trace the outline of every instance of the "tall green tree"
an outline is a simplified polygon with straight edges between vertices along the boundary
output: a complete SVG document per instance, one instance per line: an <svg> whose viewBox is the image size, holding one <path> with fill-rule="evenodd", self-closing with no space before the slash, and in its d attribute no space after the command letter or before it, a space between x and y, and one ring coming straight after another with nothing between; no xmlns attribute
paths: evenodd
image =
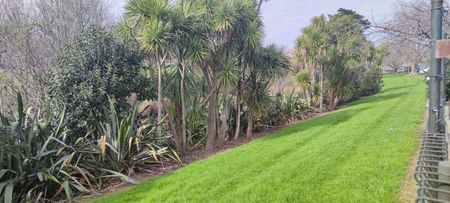
<svg viewBox="0 0 450 203"><path fill-rule="evenodd" d="M303 64L303 68L309 71L311 76L310 81L310 92L319 92L319 109L323 109L324 94L328 95L328 106L329 110L333 110L340 101L349 99L360 96L365 92L375 92L380 90L371 91L381 84L381 80L374 78L379 78L379 66L374 61L376 56L385 57L377 53L373 43L368 40L365 35L365 31L369 28L370 22L359 14L353 11L345 9L339 9L337 14L328 16L328 19L324 16L314 17L311 22L311 25L304 29L301 37L298 38L296 46L296 59ZM370 91L362 90L368 86ZM301 84L306 84L304 80ZM317 82L319 90L317 91Z"/></svg>
<svg viewBox="0 0 450 203"><path fill-rule="evenodd" d="M220 80L218 77L219 73L223 73L229 67L230 61L236 60L235 57L240 54L237 50L238 44L238 40L252 21L258 20L258 16L254 1L250 0L235 0L229 1L207 0L200 0L196 2L203 12L202 17L202 22L204 22L204 31L203 36L207 37L208 54L204 61L199 65L207 81L208 87L208 105L207 136L206 149L212 149L217 142L217 137L222 143L224 134L217 134L219 113L218 106L218 93L222 91L228 91L227 88L220 88ZM225 97L226 101L228 96Z"/></svg>
<svg viewBox="0 0 450 203"><path fill-rule="evenodd" d="M323 107L323 102L324 74L327 62L326 54L329 43L329 39L327 34L327 25L325 16L321 15L323 16L313 17L311 21L311 25L303 29L303 33L297 40L295 51L295 57L299 62L303 63L303 68L304 68L310 71L311 84L309 88L305 90L308 98L311 98L313 93L315 92L313 88L315 88L317 82L319 83L319 110L321 111ZM312 102L308 99L309 106ZM317 74L319 78L319 81L316 81L317 79Z"/></svg>
<svg viewBox="0 0 450 203"><path fill-rule="evenodd" d="M200 12L191 1L182 1L175 5L172 10L173 36L173 46L169 49L172 56L176 61L176 66L180 68L181 77L180 81L179 90L180 95L178 104L180 104L181 112L176 112L178 118L182 118L177 120L181 120L181 130L177 130L178 137L179 149L184 152L188 149L187 138L187 120L186 122L187 112L186 104L187 97L185 87L187 73L189 66L202 62L206 56L206 44L202 34L202 29L200 19Z"/></svg>
<svg viewBox="0 0 450 203"><path fill-rule="evenodd" d="M298 73L297 74L295 78L296 81L298 86L300 87L304 97L306 97L306 99L308 103L309 106L310 104L310 100L311 100L309 91L311 87L311 82L310 73L308 70L304 69L305 70L302 70Z"/></svg>
<svg viewBox="0 0 450 203"><path fill-rule="evenodd" d="M125 7L126 13L129 17L134 18L138 21L137 30L137 37L142 48L147 54L147 60L155 60L158 68L158 83L157 87L158 91L157 114L157 121L162 122L162 83L161 85L162 77L162 70L165 66L169 51L173 41L172 25L170 11L171 6L167 0L130 0ZM158 124L157 131L159 136L161 136L162 132L161 126Z"/></svg>
<svg viewBox="0 0 450 203"><path fill-rule="evenodd" d="M275 79L280 78L286 74L290 68L290 62L288 58L284 53L284 50L272 44L267 47L262 48L256 52L252 59L250 74L246 81L247 90L245 96L245 102L248 108L247 115L247 125L246 136L251 137L253 130L253 126L255 119L263 114L266 104L270 102L268 91L272 81Z"/></svg>
<svg viewBox="0 0 450 203"><path fill-rule="evenodd" d="M237 110L236 115L236 125L234 139L238 138L240 133L241 115L241 98L243 90L242 87L248 71L251 64L252 59L257 51L261 46L261 42L264 35L262 23L260 19L256 18L255 20L251 21L245 29L241 34L238 43L238 55L236 56L238 63L238 67L241 73L237 83L236 92L236 106Z"/></svg>
<svg viewBox="0 0 450 203"><path fill-rule="evenodd" d="M329 25L329 35L331 42L329 53L332 56L329 56L331 60L327 77L329 88L328 94L329 98L329 110L334 110L340 100L344 97L348 97L353 90L351 85L349 85L353 79L350 73L352 69L363 66L367 58L371 57L372 43L367 40L365 36L364 31L369 27L370 23L360 15L353 11L342 9L340 9L337 14L330 16Z"/></svg>

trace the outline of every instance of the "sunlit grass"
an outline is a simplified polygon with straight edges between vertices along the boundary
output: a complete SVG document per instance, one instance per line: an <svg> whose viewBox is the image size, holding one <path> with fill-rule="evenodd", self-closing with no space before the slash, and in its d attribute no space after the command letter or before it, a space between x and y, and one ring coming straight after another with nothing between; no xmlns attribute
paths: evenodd
<svg viewBox="0 0 450 203"><path fill-rule="evenodd" d="M397 76L386 76L384 89L382 93L352 103L347 107L327 115L309 120L278 131L272 135L187 166L171 174L142 183L128 190L105 197L94 202L263 202L398 202L402 181L405 177L409 162L419 138L418 127L422 121L425 108L426 92L423 77Z"/></svg>

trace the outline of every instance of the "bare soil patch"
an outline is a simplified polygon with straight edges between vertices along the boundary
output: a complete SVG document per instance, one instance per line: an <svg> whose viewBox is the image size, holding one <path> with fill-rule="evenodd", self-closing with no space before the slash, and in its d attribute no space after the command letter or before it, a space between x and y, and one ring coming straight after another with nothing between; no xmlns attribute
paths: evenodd
<svg viewBox="0 0 450 203"><path fill-rule="evenodd" d="M408 170L405 178L402 183L402 185L399 202L404 202L416 202L415 201L417 197L417 184L414 178L414 174L416 169L416 164L417 164L420 151L420 145L422 141L423 132L425 131L426 126L426 122L428 119L428 113L427 111L424 115L423 123L419 126L417 134L420 136L416 144L416 150L413 157L411 158Z"/></svg>

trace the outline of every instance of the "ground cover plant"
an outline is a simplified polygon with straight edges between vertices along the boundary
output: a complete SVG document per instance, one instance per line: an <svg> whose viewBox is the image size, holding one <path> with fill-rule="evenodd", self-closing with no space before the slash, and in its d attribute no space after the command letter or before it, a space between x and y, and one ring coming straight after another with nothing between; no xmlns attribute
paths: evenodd
<svg viewBox="0 0 450 203"><path fill-rule="evenodd" d="M142 183L128 190L107 196L92 202L234 202L238 200L242 202L271 202L275 201L290 202L398 202L402 182L405 177L409 162L419 139L419 127L425 110L426 90L423 77L399 76L384 76L385 84L382 93L351 103L347 107L320 117L305 121L279 131L274 134L199 162L194 163L171 174Z"/></svg>
<svg viewBox="0 0 450 203"><path fill-rule="evenodd" d="M134 182L128 175L133 171L137 171L167 162L171 160L180 161L177 154L166 147L160 147L148 134L152 125L146 124L138 124L136 111L134 107L131 113L120 116L116 113L116 107L110 99L110 108L105 110L107 121L98 123L103 130L103 136L96 136L94 131L72 142L68 139L70 132L66 127L66 106L59 115L52 112L48 101L45 109L41 110L25 107L21 94L17 94L17 110L8 114L15 116L7 117L0 112L0 202L10 203L15 202L48 202L66 200L70 201L75 195L89 193L100 189L109 184L112 179L122 179L123 181ZM93 136L101 138L96 140Z"/></svg>

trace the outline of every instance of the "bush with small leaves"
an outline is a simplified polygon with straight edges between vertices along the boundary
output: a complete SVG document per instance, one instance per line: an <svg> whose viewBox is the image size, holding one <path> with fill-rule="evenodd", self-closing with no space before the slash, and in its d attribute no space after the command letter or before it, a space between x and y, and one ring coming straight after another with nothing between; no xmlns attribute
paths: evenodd
<svg viewBox="0 0 450 203"><path fill-rule="evenodd" d="M154 98L154 88L146 76L145 70L143 68L143 56L140 52L132 50L117 41L111 33L100 28L93 27L85 33L81 35L71 44L65 47L64 51L59 61L59 68L54 72L52 80L50 84L50 95L58 108L66 104L69 123L69 127L74 130L77 137L85 134L84 126L95 124L97 120L103 120L102 109L103 105L108 103L108 96L112 96L121 109L128 106L127 99L132 93L136 93L139 99Z"/></svg>

